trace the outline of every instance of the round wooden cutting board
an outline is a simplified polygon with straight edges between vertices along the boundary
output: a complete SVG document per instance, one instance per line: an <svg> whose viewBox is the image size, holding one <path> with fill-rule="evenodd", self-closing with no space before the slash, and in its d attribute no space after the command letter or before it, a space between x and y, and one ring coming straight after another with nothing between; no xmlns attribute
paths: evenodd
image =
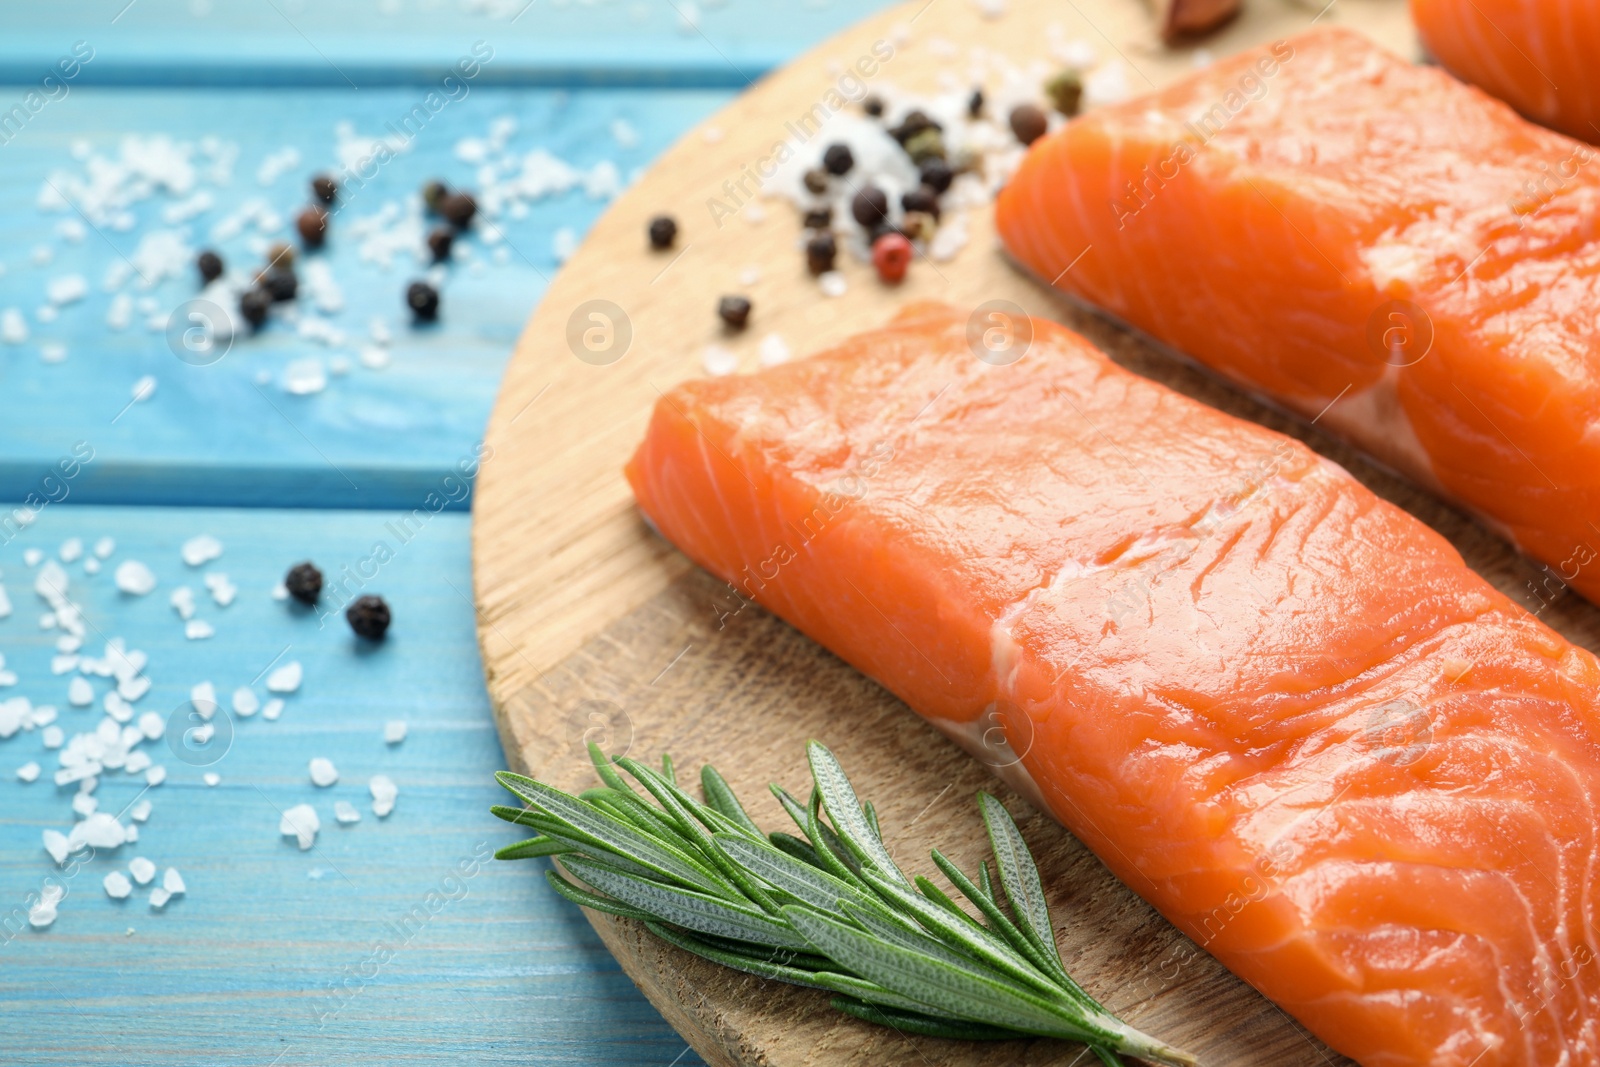
<svg viewBox="0 0 1600 1067"><path fill-rule="evenodd" d="M990 19L973 0L919 0L865 21L756 85L676 146L614 205L553 283L518 344L491 421L474 511L474 566L483 660L505 750L513 768L571 790L594 784L583 743L652 760L666 749L690 775L711 761L731 780L764 827L782 829L787 821L765 788L773 780L798 789L805 781L803 743L813 736L833 747L864 796L878 804L887 838L910 869L932 873L926 852L936 845L969 870L988 852L973 792L998 788L1039 857L1068 966L1081 983L1132 1024L1198 1054L1203 1064L1254 1067L1345 1062L1179 934L1060 827L1037 813L882 689L756 606L739 608L723 584L700 572L641 522L621 472L661 391L701 373L707 345L724 344L751 371L760 339L777 331L800 356L882 323L905 301L934 298L968 309L1000 297L1080 330L1127 367L1228 411L1304 438L1299 426L1059 301L1011 268L999 253L987 211L973 211L970 243L949 263L915 262L906 284L891 290L841 251L848 292L824 298L797 248L799 221L784 201L764 201L765 213L723 215L743 177L862 57L892 49L871 80L919 93L937 92L942 75L966 79L968 48L979 47L1022 61L1047 60L1051 41L1080 40L1125 63L1131 91L1141 93L1194 69L1193 48L1163 48L1144 0L1011 0L1008 13ZM596 929L641 989L710 1064L1080 1064L1082 1048L1057 1040L984 1046L913 1037L859 1023L832 1010L823 995L731 973L654 941L635 924L590 914ZM1218 56L1327 23L1353 25L1408 58L1417 48L1403 0L1248 0L1246 15L1199 45ZM1308 442L1452 539L1468 561L1528 606L1532 567L1462 516L1319 435ZM1597 613L1570 595L1550 603L1540 616L1586 647L1600 647ZM749 331L725 337L713 312L718 295L743 291L756 306ZM675 214L681 229L674 252L651 253L644 236L650 216Z"/></svg>

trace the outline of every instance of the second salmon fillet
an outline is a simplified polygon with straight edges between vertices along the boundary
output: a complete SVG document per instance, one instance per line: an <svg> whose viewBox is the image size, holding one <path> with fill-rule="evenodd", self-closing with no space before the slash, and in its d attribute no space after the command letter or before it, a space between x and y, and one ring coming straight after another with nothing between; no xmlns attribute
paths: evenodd
<svg viewBox="0 0 1600 1067"><path fill-rule="evenodd" d="M1125 882L1225 964L1364 1067L1575 1067L1600 1061L1596 806L1600 789L1600 666L1487 584L1435 533L1302 445L1117 368L1078 335L1036 319L1031 346L1017 363L994 367L969 349L966 314L921 306L831 352L756 374L687 383L663 396L627 473L644 514L691 558L872 676L1063 822Z"/></svg>
<svg viewBox="0 0 1600 1067"><path fill-rule="evenodd" d="M1600 173L1595 149L1535 125L1443 72L1402 62L1351 31L1324 30L1232 58L1152 96L1090 113L1036 144L997 202L997 225L1010 252L1036 275L1238 383L1344 436L1389 465L1470 509L1547 567L1544 587L1567 585L1600 602Z"/></svg>

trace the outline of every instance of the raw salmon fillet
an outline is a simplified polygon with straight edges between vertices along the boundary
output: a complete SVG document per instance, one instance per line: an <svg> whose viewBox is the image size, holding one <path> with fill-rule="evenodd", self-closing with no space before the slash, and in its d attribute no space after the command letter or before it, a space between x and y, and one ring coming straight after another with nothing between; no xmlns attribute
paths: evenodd
<svg viewBox="0 0 1600 1067"><path fill-rule="evenodd" d="M1529 118L1590 142L1600 141L1600 71L1595 68L1600 55L1600 3L1595 0L1411 0L1412 15L1427 50L1451 72L1508 103Z"/></svg>
<svg viewBox="0 0 1600 1067"><path fill-rule="evenodd" d="M1600 601L1600 165L1592 148L1536 126L1437 69L1411 66L1348 31L1324 30L1240 55L1146 98L1092 112L1035 144L997 202L997 225L1011 254L1035 274L1240 384L1345 437L1386 463L1468 508L1546 566L1542 584L1557 591L1563 582Z"/></svg>
<svg viewBox="0 0 1600 1067"><path fill-rule="evenodd" d="M692 559L873 677L1054 815L1184 932L1328 1042L1369 1067L1546 1067L1600 1062L1600 963L1595 960L1596 793L1600 788L1600 665L1483 581L1440 536L1301 444L1119 369L1079 336L1040 319L1021 361L999 367L973 357L964 313L926 304L830 352L747 376L688 382L661 398L627 474L645 516Z"/></svg>

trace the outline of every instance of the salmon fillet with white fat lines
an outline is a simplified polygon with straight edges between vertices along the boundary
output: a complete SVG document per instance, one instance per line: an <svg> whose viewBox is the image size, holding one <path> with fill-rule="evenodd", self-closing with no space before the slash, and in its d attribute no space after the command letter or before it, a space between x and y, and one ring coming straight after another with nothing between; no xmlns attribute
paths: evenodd
<svg viewBox="0 0 1600 1067"><path fill-rule="evenodd" d="M1484 582L1439 535L1304 446L1121 370L1074 333L1037 319L1026 355L1008 367L980 362L968 347L965 314L919 305L888 326L813 358L748 375L685 383L662 397L627 472L644 515L691 558L873 677L1052 813L1185 933L1330 1043L1368 1067L1566 1067L1600 1062L1600 964L1595 959L1596 790L1600 785L1600 665ZM997 717L1010 745L984 747Z"/></svg>
<svg viewBox="0 0 1600 1067"><path fill-rule="evenodd" d="M1151 96L1091 112L1036 143L997 201L997 226L1010 253L1038 276L1238 383L1334 431L1401 472L1467 507L1548 568L1543 584L1553 592L1563 582L1600 602L1600 163L1595 149L1525 121L1504 105L1436 70L1406 64L1351 31L1323 30L1241 54Z"/></svg>

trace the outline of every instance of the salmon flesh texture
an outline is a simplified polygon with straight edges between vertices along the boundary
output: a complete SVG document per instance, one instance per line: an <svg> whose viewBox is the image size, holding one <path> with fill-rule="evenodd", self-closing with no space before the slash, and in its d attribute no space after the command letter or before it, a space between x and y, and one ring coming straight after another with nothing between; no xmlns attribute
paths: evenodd
<svg viewBox="0 0 1600 1067"><path fill-rule="evenodd" d="M1595 1064L1600 1054L1600 965L1595 960L1595 795L1600 783L1600 665L1478 577L1442 537L1303 445L1118 368L1074 332L1037 319L1025 357L1001 367L973 357L964 313L919 304L888 326L810 359L741 376L685 383L661 398L627 473L644 515L693 560L870 675L1048 810L1186 934L1335 1047L1369 1067Z"/></svg>
<svg viewBox="0 0 1600 1067"><path fill-rule="evenodd" d="M1600 54L1600 0L1411 0L1412 14L1424 46L1446 69L1507 103L1531 119L1590 142L1600 142L1600 70L1595 67Z"/></svg>
<svg viewBox="0 0 1600 1067"><path fill-rule="evenodd" d="M1595 149L1534 125L1440 70L1406 64L1349 31L1323 30L1242 54L1146 98L1092 112L1035 144L997 201L997 225L1010 254L1043 279L1242 385L1343 436L1392 467L1472 510L1546 568L1530 592L1544 601L1568 586L1600 601L1600 163Z"/></svg>

